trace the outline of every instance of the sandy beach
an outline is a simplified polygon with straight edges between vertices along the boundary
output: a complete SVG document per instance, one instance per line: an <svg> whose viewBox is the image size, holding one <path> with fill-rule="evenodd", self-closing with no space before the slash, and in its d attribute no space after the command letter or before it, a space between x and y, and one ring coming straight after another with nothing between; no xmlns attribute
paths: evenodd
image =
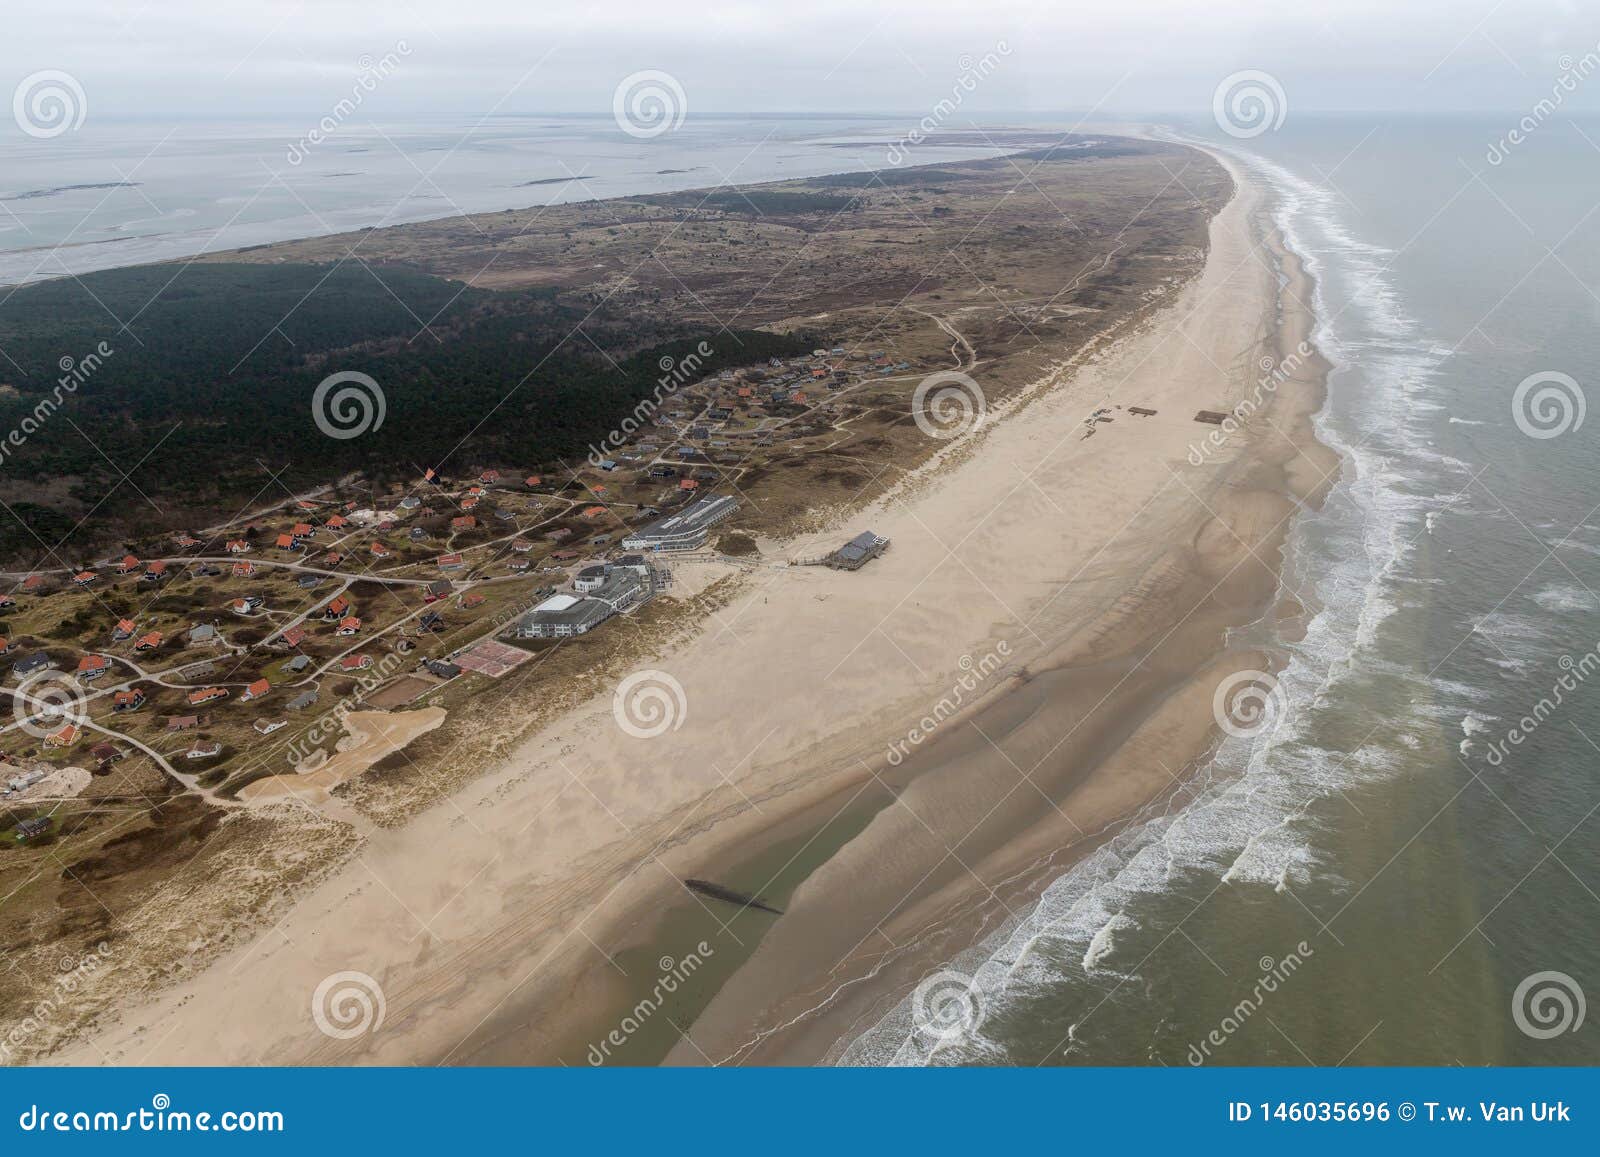
<svg viewBox="0 0 1600 1157"><path fill-rule="evenodd" d="M1227 675L1266 664L1261 653L1223 650L1228 628L1300 608L1275 605L1279 547L1296 506L1324 493L1338 460L1310 435L1325 368L1316 357L1291 358L1311 333L1307 278L1269 230L1259 190L1233 167L1237 194L1212 223L1205 271L1134 329L1085 359L1070 357L874 505L811 537L764 546L761 564L685 563L679 577L686 590L731 582L736 596L692 638L665 646L643 669L667 716L666 729L623 727L610 694L581 703L525 742L507 762L401 828L371 832L361 853L258 936L55 1058L68 1064L547 1063L581 1053L584 1034L656 979L616 962L653 944L663 907L684 902L681 877L705 876L871 797L876 811L803 882L697 1019L668 1058L673 1062L805 1063L836 1055L836 1042L874 1021L937 963L999 926L1062 865L1175 784L1216 740L1212 693ZM362 972L382 991L382 1025L346 1040L319 1031L313 996L329 976ZM868 527L893 542L888 552L857 573L783 565L781 559L815 556ZM1247 423L1212 447L1196 410L1225 411L1260 391L1265 366L1294 366ZM976 669L983 671L953 716L928 729L919 723ZM955 363L982 385L985 350L956 344ZM1110 418L1086 434L1084 418L1105 407Z"/></svg>

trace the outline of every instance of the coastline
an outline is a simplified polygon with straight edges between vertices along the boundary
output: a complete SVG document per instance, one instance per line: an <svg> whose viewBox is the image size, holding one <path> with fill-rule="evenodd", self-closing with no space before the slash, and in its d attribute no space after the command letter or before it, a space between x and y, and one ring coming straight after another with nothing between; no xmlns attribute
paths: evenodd
<svg viewBox="0 0 1600 1157"><path fill-rule="evenodd" d="M1250 653L1218 659L1225 631L1269 608L1277 588L1274 558L1295 499L1313 501L1333 466L1310 437L1309 420L1320 404L1320 366L1272 401L1272 428L1241 432L1201 474L1175 482L1171 467L1204 431L1189 414L1236 399L1257 375L1258 349L1310 328L1303 271L1288 261L1285 309L1270 271L1247 258L1260 192L1234 169L1237 195L1213 222L1213 244L1202 277L1090 365L1064 365L1021 400L1028 422L1001 420L854 521L890 530L896 549L860 574L748 572L733 625L660 656L689 692L690 714L682 730L648 743L615 732L608 702L587 702L520 747L507 765L400 831L378 835L360 863L319 887L272 929L109 1032L78 1060L452 1062L483 1058L462 1045L477 1033L509 1043L525 1061L548 1061L567 1024L548 1010L590 1014L649 977L614 981L617 955L648 940L664 896L682 896L676 878L740 856L880 778L865 762L959 676L961 661L1007 640L1014 653L969 714L949 722L882 782L900 807L886 805L798 888L789 909L699 1019L672 1060L815 1060L871 1016L927 959L946 958L942 928L959 938L978 878L980 898L1019 903L1091 840L1172 787L1170 775L1138 771L1155 750L1198 760L1211 745L1210 692L1220 676L1263 660ZM383 1033L340 1043L300 1032L307 996L326 974L364 966L382 981L389 1005ZM1052 807L1010 773L1010 806L950 856L935 827L971 819L963 793L993 789L970 770L1001 747L1003 766L1049 752L1053 766L1036 776ZM780 1023L843 949L844 966L875 969L874 991L747 1049L759 1009ZM1101 404L1151 405L1158 418L1118 417L1080 442L1082 415ZM844 914L911 951L853 950ZM236 983L260 998L225 1024L213 1015ZM787 668L773 671L772 650L798 635L809 643ZM797 555L830 536L807 536L784 550ZM1138 658L1152 640L1161 644L1155 664ZM917 882L900 901L898 872ZM1080 832L1063 841L1063 812ZM620 916L597 919L595 899Z"/></svg>
<svg viewBox="0 0 1600 1157"><path fill-rule="evenodd" d="M1185 774L1208 757L1219 735L1212 718L1214 688L1237 670L1272 669L1266 652L1226 649L1226 633L1266 616L1290 633L1309 615L1278 586L1278 556L1298 504L1318 505L1339 471L1339 458L1316 439L1312 421L1324 401L1327 364L1314 353L1275 389L1267 419L1236 436L1250 439L1201 503L1208 518L1194 533L1186 567L1137 609L1159 624L1143 631L1123 618L1097 639L1095 629L1070 633L1035 671L1034 686L1054 680L1030 701L986 704L970 722L982 742L947 741L893 808L800 887L785 918L668 1059L673 1063L811 1064L841 1060L920 980L1020 921L1049 883L1129 823L1184 792ZM1270 322L1263 343L1278 364L1313 346L1312 283L1299 257L1285 248L1264 190L1230 158L1215 154L1235 178L1237 195L1213 222L1213 243L1205 271L1191 290L1202 298L1235 280L1237 246L1255 235L1282 277L1261 302ZM938 880L920 877L886 907L881 897L906 885L876 888L884 861L920 842L922 863L931 863L941 845L958 866ZM970 822L996 793L1012 791L1025 770L1037 816L985 828ZM854 1063L903 1061L906 1053L878 1048ZM1148 358L1132 338L1118 355ZM1164 342L1160 320L1142 340ZM1159 625L1173 610L1182 616L1169 630ZM1141 687L1141 667L1160 673Z"/></svg>

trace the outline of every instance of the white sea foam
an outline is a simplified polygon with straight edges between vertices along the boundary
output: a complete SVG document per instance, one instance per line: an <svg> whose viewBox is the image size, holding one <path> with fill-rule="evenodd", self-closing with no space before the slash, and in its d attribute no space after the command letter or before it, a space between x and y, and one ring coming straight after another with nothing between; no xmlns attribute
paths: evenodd
<svg viewBox="0 0 1600 1157"><path fill-rule="evenodd" d="M1536 604L1548 611L1593 611L1600 607L1600 598L1586 588L1569 584L1557 584L1545 588L1535 593L1531 597Z"/></svg>

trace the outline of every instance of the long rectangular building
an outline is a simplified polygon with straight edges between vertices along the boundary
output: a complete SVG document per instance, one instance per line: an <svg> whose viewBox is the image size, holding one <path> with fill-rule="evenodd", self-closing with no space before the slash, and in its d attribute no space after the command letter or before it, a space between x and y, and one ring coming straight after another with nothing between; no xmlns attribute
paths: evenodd
<svg viewBox="0 0 1600 1157"><path fill-rule="evenodd" d="M696 500L677 513L629 534L623 541L624 549L642 551L684 551L697 549L704 545L711 527L732 515L738 507L738 501L731 496L707 495Z"/></svg>

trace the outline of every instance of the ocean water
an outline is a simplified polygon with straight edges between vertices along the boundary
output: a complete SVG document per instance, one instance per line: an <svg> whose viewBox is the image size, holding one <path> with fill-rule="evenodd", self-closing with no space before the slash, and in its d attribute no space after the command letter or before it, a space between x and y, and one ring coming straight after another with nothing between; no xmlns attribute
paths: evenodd
<svg viewBox="0 0 1600 1157"><path fill-rule="evenodd" d="M1317 278L1318 344L1336 365L1319 433L1345 457L1345 475L1320 512L1302 514L1292 532L1283 584L1317 612L1301 641L1276 640L1263 624L1247 632L1279 652L1281 709L1261 734L1228 742L1188 788L1051 884L1026 918L950 965L843 1051L844 1064L1564 1064L1600 1062L1600 1032L1584 1013L1600 991L1600 441L1600 416L1581 414L1600 398L1600 124L1550 121L1493 165L1487 158L1514 118L1290 117L1279 131L1242 142L1182 125L1232 150L1272 187L1277 221Z"/></svg>
<svg viewBox="0 0 1600 1157"><path fill-rule="evenodd" d="M889 167L887 143L905 136L905 118L689 116L676 131L645 139L623 131L612 117L498 116L393 124L346 122L318 143L308 143L309 123L121 122L93 116L76 133L38 140L17 132L0 133L0 284L11 284L303 237L451 216L590 199L705 188ZM913 164L999 154L999 148L921 145L910 150Z"/></svg>

